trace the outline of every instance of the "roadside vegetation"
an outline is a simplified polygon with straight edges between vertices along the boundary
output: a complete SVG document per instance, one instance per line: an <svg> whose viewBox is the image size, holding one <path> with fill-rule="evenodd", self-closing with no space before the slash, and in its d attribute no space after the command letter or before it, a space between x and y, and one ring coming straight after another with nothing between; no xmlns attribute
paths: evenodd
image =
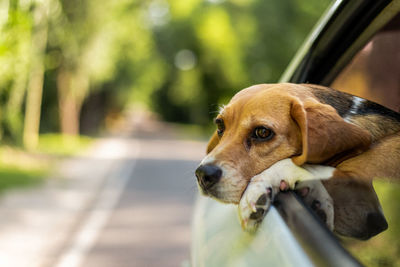
<svg viewBox="0 0 400 267"><path fill-rule="evenodd" d="M39 184L49 175L53 168L53 167L57 165L57 161L66 157L77 155L90 145L93 139L88 137L78 136L64 136L57 134L44 134L40 136L37 149L28 151L22 148L16 146L4 145L0 146L0 194L8 189L32 186Z"/></svg>
<svg viewBox="0 0 400 267"><path fill-rule="evenodd" d="M227 1L221 0L154 0L148 1L126 0L5 0L0 2L0 136L2 141L22 146L27 149L35 149L38 145L40 135L44 133L61 133L65 135L94 134L107 129L109 122L133 106L139 106L158 113L163 120L207 126L220 104L224 103L238 90L252 84L273 82L277 80L299 46L330 1L311 0L306 2L297 0L274 1L240 0Z"/></svg>
<svg viewBox="0 0 400 267"><path fill-rule="evenodd" d="M34 184L42 180L52 163L53 155L72 155L86 146L91 140L80 135L96 136L111 129L127 110L139 108L156 112L160 118L177 124L176 128L201 138L207 130L220 104L225 102L239 89L255 83L276 81L298 47L329 2L320 0L302 1L296 0L274 1L242 0L153 0L149 1L121 0L1 0L0 5L0 132L1 152L5 161L0 160L0 191L13 186Z"/></svg>

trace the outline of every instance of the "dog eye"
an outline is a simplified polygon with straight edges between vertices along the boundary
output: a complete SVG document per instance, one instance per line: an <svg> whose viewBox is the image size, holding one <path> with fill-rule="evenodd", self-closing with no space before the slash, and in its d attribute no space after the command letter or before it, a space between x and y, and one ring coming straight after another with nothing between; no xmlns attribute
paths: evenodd
<svg viewBox="0 0 400 267"><path fill-rule="evenodd" d="M222 137L223 133L225 129L225 127L224 123L222 119L219 118L215 120L215 122L217 126L217 133L219 137Z"/></svg>
<svg viewBox="0 0 400 267"><path fill-rule="evenodd" d="M260 126L255 128L253 134L253 138L265 141L268 140L269 140L274 136L274 132L270 129L267 128L263 126Z"/></svg>

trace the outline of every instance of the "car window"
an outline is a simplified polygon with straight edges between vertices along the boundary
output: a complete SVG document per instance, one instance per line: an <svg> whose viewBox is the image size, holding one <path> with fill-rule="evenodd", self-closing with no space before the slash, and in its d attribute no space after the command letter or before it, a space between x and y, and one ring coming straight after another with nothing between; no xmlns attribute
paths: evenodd
<svg viewBox="0 0 400 267"><path fill-rule="evenodd" d="M342 71L330 86L333 88L347 92L376 102L398 112L400 111L400 16L398 15L373 37ZM351 251L361 262L367 266L400 266L400 184L395 184L388 182L374 181L374 186L380 200L384 213L389 225L388 230L367 241L359 241L347 239L343 240L345 247Z"/></svg>
<svg viewBox="0 0 400 267"><path fill-rule="evenodd" d="M348 65L338 76L331 86L338 89L369 99L399 112L400 104L400 17L399 15L369 41L364 47L353 59Z"/></svg>

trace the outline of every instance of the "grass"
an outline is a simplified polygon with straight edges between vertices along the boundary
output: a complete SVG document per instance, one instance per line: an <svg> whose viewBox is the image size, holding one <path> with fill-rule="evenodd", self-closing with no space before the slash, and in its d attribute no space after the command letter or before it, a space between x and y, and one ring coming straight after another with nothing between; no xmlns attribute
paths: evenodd
<svg viewBox="0 0 400 267"><path fill-rule="evenodd" d="M86 149L93 141L93 139L89 137L83 136L73 136L57 134L42 134L39 138L39 143L36 151L40 153L52 155L65 156L72 156L78 154L82 151Z"/></svg>
<svg viewBox="0 0 400 267"><path fill-rule="evenodd" d="M399 205L400 201L400 184L396 184L378 181L373 183L379 198L385 214L389 227L386 231L367 241L347 240L344 241L345 247L366 266L392 267L396 266L400 266L400 209Z"/></svg>
<svg viewBox="0 0 400 267"><path fill-rule="evenodd" d="M0 166L0 193L1 193L8 189L20 187L26 187L38 184L42 182L47 172L45 169L22 169L14 167L6 166Z"/></svg>
<svg viewBox="0 0 400 267"><path fill-rule="evenodd" d="M85 149L92 143L93 139L86 137L81 137L65 136L57 134L47 134L39 136L39 144L36 150L32 152L28 152L20 148L8 146L0 146L0 193L13 188L22 188L37 185L44 181L48 177L52 167L60 157L72 156L78 154Z"/></svg>
<svg viewBox="0 0 400 267"><path fill-rule="evenodd" d="M8 146L0 146L0 192L3 192L8 189L19 187L25 187L37 184L44 180L44 178L50 169L51 163L50 159L42 156L26 152L21 149Z"/></svg>

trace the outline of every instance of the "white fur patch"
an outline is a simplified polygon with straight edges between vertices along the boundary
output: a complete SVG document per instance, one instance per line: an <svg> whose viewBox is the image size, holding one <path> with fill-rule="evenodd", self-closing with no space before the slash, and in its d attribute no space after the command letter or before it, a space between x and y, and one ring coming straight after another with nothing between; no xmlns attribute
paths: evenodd
<svg viewBox="0 0 400 267"><path fill-rule="evenodd" d="M335 168L329 166L317 165L306 164L302 166L300 166L310 172L313 177L312 179L316 179L323 180L331 178L333 175L334 170L335 172Z"/></svg>
<svg viewBox="0 0 400 267"><path fill-rule="evenodd" d="M201 165L211 164L215 162L215 158L212 156L206 155L208 156L204 157L200 164Z"/></svg>
<svg viewBox="0 0 400 267"><path fill-rule="evenodd" d="M222 114L223 113L226 106L225 105L221 105L219 108L219 114Z"/></svg>
<svg viewBox="0 0 400 267"><path fill-rule="evenodd" d="M319 179L329 179L332 175L335 169L335 168L329 166L315 165L306 164L301 167L293 163L293 161L289 158L277 162L269 168L253 178L252 180L266 180L273 186L279 187L280 181L284 180L288 183L291 189L294 189L295 184L297 181L301 181Z"/></svg>
<svg viewBox="0 0 400 267"><path fill-rule="evenodd" d="M353 102L351 107L347 114L345 115L343 119L347 122L351 122L350 118L354 115L358 114L358 111L360 107L365 101L365 99L355 96L352 97L352 102Z"/></svg>

